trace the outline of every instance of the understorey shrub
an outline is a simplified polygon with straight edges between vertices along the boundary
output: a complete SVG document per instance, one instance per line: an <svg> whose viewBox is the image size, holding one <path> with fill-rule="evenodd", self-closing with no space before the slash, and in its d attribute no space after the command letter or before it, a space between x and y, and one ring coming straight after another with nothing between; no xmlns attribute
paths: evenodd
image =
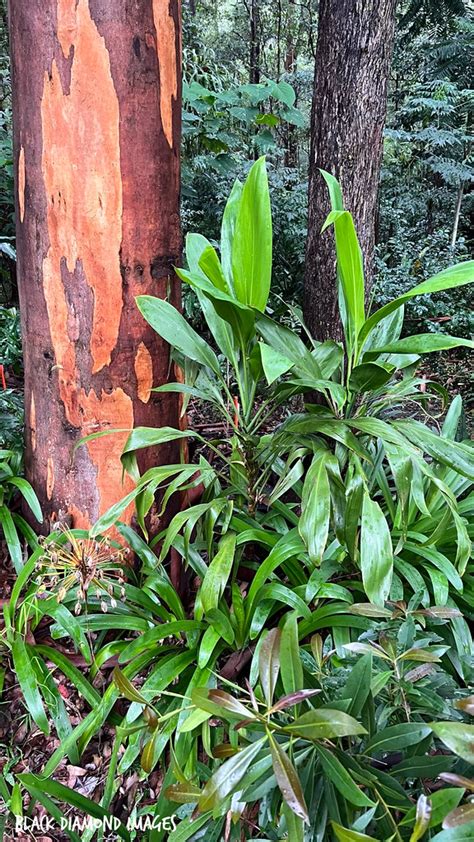
<svg viewBox="0 0 474 842"><path fill-rule="evenodd" d="M158 388L183 394L183 413L190 399L208 404L217 419L212 431L137 428L131 432L122 456L123 465L137 487L99 519L89 536L77 530L50 535L22 568L6 612L5 652L13 658L28 712L41 730L48 729L47 707L61 741L38 777L19 773L13 804L24 789L50 812L61 802L77 806L77 793L51 780L66 754L73 764L105 722L115 727L115 739L101 805L82 800L79 807L95 816L112 809L120 775L137 767L142 780L160 766L164 777L155 803L136 805L137 814L153 818L177 815L179 823L167 838L165 829L150 830L150 840L288 839L296 842L369 839L389 840L456 839L442 834L453 819L469 829L471 810L456 813L469 787L465 744L470 735L468 682L472 672L472 642L467 621L473 608L472 559L474 452L470 443L459 441L463 403L415 374L422 353L474 344L467 339L423 334L400 340L404 302L418 295L465 285L472 279L472 264L460 264L442 272L370 315L365 311L361 253L350 214L344 210L338 182L325 173L333 206L327 224L335 229L344 342L318 343L266 315L272 271L272 224L265 162L255 162L244 184L235 183L224 211L219 251L200 234L189 234L186 243L187 268L176 271L195 293L212 339L209 343L166 301L143 295L136 300L142 314L171 347L185 380ZM185 437L194 451L194 462L154 467L140 476L136 455L141 448ZM47 663L74 682L91 710L74 727L63 707ZM70 638L89 664L85 676L52 646L31 642L44 617L50 618L52 638ZM173 495L181 494L182 508L159 535L148 535L147 518L159 492L162 512ZM113 525L134 556L135 566L123 568L123 548L100 538ZM134 501L139 532L120 522L123 510ZM118 664L102 693L95 685L112 657ZM447 407L442 423L432 410L435 398ZM298 325L298 312L291 307L287 319Z"/></svg>

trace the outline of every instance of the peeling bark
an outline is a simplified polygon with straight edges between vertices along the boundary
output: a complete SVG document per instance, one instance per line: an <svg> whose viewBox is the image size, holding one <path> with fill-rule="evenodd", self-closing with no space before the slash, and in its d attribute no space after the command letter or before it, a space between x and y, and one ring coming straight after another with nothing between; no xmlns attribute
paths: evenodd
<svg viewBox="0 0 474 842"><path fill-rule="evenodd" d="M139 293L167 297L179 307L179 287L172 268L179 260L181 245L179 218L180 72L180 29L179 0L13 0L10 9L11 45L14 88L14 143L17 179L18 268L23 341L25 353L26 469L43 506L47 523L63 517L85 528L132 487L129 478L123 484L120 455L127 433L97 439L74 449L81 437L106 429L165 425L178 426L178 400L176 395L155 395L151 390L169 379L169 349L142 319L134 300ZM171 443L141 456L141 468L179 460L179 446Z"/></svg>
<svg viewBox="0 0 474 842"><path fill-rule="evenodd" d="M306 252L304 306L305 320L316 339L338 338L342 333L338 314L333 234L331 229L320 235L321 228L330 209L327 189L318 169L328 170L340 180L347 209L353 214L363 253L368 293L370 286L374 245L378 187L382 152L382 137L386 111L387 87L393 42L396 0L320 0L318 15L318 37L316 54L311 132L308 209L308 236Z"/></svg>

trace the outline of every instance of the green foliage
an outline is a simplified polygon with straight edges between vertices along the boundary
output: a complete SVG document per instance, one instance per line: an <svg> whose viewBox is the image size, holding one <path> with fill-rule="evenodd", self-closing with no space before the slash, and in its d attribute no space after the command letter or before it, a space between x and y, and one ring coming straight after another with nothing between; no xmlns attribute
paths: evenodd
<svg viewBox="0 0 474 842"><path fill-rule="evenodd" d="M16 496L22 498L33 514L39 525L43 519L40 505L32 487L21 475L21 454L12 450L0 449L0 529L16 571L19 572L23 566L23 550L20 539L22 537L33 550L37 545L37 540L34 532L19 512L15 503Z"/></svg>
<svg viewBox="0 0 474 842"><path fill-rule="evenodd" d="M472 671L472 639L462 612L473 614L471 549L474 469L473 448L457 439L462 413L460 397L451 403L440 432L406 415L406 406L424 409L427 395L414 371L413 347L433 345L431 334L400 341L404 302L414 296L469 283L473 265L464 263L444 271L369 316L365 311L363 277L356 234L336 182L326 174L334 206L327 223L335 226L345 344L307 342L263 313L268 298L271 257L271 224L264 161L256 161L244 185L235 185L224 212L219 253L202 235L187 235L187 266L179 275L195 291L213 341L209 343L166 301L142 295L137 303L150 324L173 345L173 355L185 372L185 382L160 387L212 405L228 432L208 440L195 430L135 428L121 458L138 487L96 522L91 539L79 532L51 536L21 571L6 613L6 644L14 662L28 712L41 730L48 730L50 713L62 741L36 779L20 775L17 782L36 797L67 754L73 763L106 721L117 730L103 803L92 807L53 785L42 802L51 811L62 801L96 815L110 807L119 775L139 764L143 777L162 765L165 779L156 803L147 809L150 816L176 814L180 821L170 839L221 838L230 814L239 837L282 839L421 839L424 832L444 834L454 813L457 822L463 794L470 732L461 712L471 708L464 686ZM110 605L93 588L86 590L83 610L75 577L59 597L41 568L41 554L62 558L115 524L137 560L126 581L105 585ZM140 476L135 456L138 449L185 436L198 445L197 463L156 467ZM74 727L47 680L46 659L78 686L91 711ZM25 628L33 632L44 617L50 617L52 638L69 636L90 666L85 677L59 651L25 642ZM177 491L196 495L149 544L145 519L157 490L162 491L162 508ZM113 654L119 665L102 697L95 690L93 678ZM177 590L167 568L170 554L179 560L192 592ZM134 500L143 537L118 521L123 508ZM315 391L320 400L295 413L288 400ZM420 795L440 773L448 785L423 799ZM267 420L284 407L283 420L267 433ZM113 708L120 695L130 702L126 712ZM106 567L114 567L111 544Z"/></svg>

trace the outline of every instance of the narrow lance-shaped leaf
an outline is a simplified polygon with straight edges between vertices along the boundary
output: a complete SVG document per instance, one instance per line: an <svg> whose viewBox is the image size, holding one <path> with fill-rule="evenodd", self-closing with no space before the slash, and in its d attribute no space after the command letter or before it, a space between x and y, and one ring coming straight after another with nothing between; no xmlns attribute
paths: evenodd
<svg viewBox="0 0 474 842"><path fill-rule="evenodd" d="M213 809L220 803L232 792L238 789L238 785L259 753L266 738L263 738L249 745L240 752L223 763L206 784L199 800L199 810L202 812Z"/></svg>
<svg viewBox="0 0 474 842"><path fill-rule="evenodd" d="M302 495L302 511L298 527L301 536L308 550L308 554L312 562L320 565L327 541L329 532L329 523L331 506L330 487L326 466L326 453L316 454L309 469L304 483Z"/></svg>
<svg viewBox="0 0 474 842"><path fill-rule="evenodd" d="M372 500L366 492L363 499L360 544L360 559L364 589L370 601L377 605L383 605L389 596L393 571L393 551L390 531L384 515L378 503Z"/></svg>
<svg viewBox="0 0 474 842"><path fill-rule="evenodd" d="M144 295L136 297L137 306L144 317L158 334L167 342L186 356L210 368L217 374L221 373L216 354L205 341L190 326L176 308L164 300L150 296Z"/></svg>
<svg viewBox="0 0 474 842"><path fill-rule="evenodd" d="M223 594L232 570L234 560L236 541L236 533L229 532L224 535L219 544L219 549L209 566L201 586L200 595L204 611L208 612L214 608L218 607L220 599Z"/></svg>
<svg viewBox="0 0 474 842"><path fill-rule="evenodd" d="M433 722L431 727L436 736L453 752L468 762L474 765L474 725L458 722Z"/></svg>
<svg viewBox="0 0 474 842"><path fill-rule="evenodd" d="M292 811L300 818L309 824L309 816L301 784L296 770L284 750L269 731L268 736L274 774L283 798Z"/></svg>
<svg viewBox="0 0 474 842"><path fill-rule="evenodd" d="M417 285L399 297L390 302L378 310L366 320L360 331L359 338L360 346L374 327L383 319L411 298L423 294L429 294L467 284L474 281L474 261L468 261L463 263L457 264L441 272L429 279Z"/></svg>
<svg viewBox="0 0 474 842"><path fill-rule="evenodd" d="M269 295L272 264L272 224L268 183L264 158L260 158L251 168L243 187L235 219L234 233L232 245L232 271L235 292L238 300L263 312Z"/></svg>
<svg viewBox="0 0 474 842"><path fill-rule="evenodd" d="M275 628L270 630L264 639L258 654L259 672L260 680L268 708L272 703L274 691L280 667L280 649L281 633L279 629Z"/></svg>
<svg viewBox="0 0 474 842"><path fill-rule="evenodd" d="M280 653L280 664L281 676L284 689L287 694L303 689L304 684L303 669L300 656L298 630L297 616L296 612L292 612L286 618L281 632Z"/></svg>

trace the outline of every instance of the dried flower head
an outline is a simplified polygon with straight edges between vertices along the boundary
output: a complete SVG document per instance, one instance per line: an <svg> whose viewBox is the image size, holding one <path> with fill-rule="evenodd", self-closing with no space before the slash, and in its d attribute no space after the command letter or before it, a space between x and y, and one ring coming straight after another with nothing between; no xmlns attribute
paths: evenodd
<svg viewBox="0 0 474 842"><path fill-rule="evenodd" d="M130 549L115 546L107 536L99 539L78 537L75 531L61 525L54 530L58 532L58 540L47 543L43 542L43 553L38 561L38 592L55 591L58 602L62 602L71 588L77 588L77 599L73 613L78 615L87 601L87 596L91 585L94 589L102 611L107 612L109 605L114 609L117 604L114 594L124 601L125 596L125 581L124 568Z"/></svg>

